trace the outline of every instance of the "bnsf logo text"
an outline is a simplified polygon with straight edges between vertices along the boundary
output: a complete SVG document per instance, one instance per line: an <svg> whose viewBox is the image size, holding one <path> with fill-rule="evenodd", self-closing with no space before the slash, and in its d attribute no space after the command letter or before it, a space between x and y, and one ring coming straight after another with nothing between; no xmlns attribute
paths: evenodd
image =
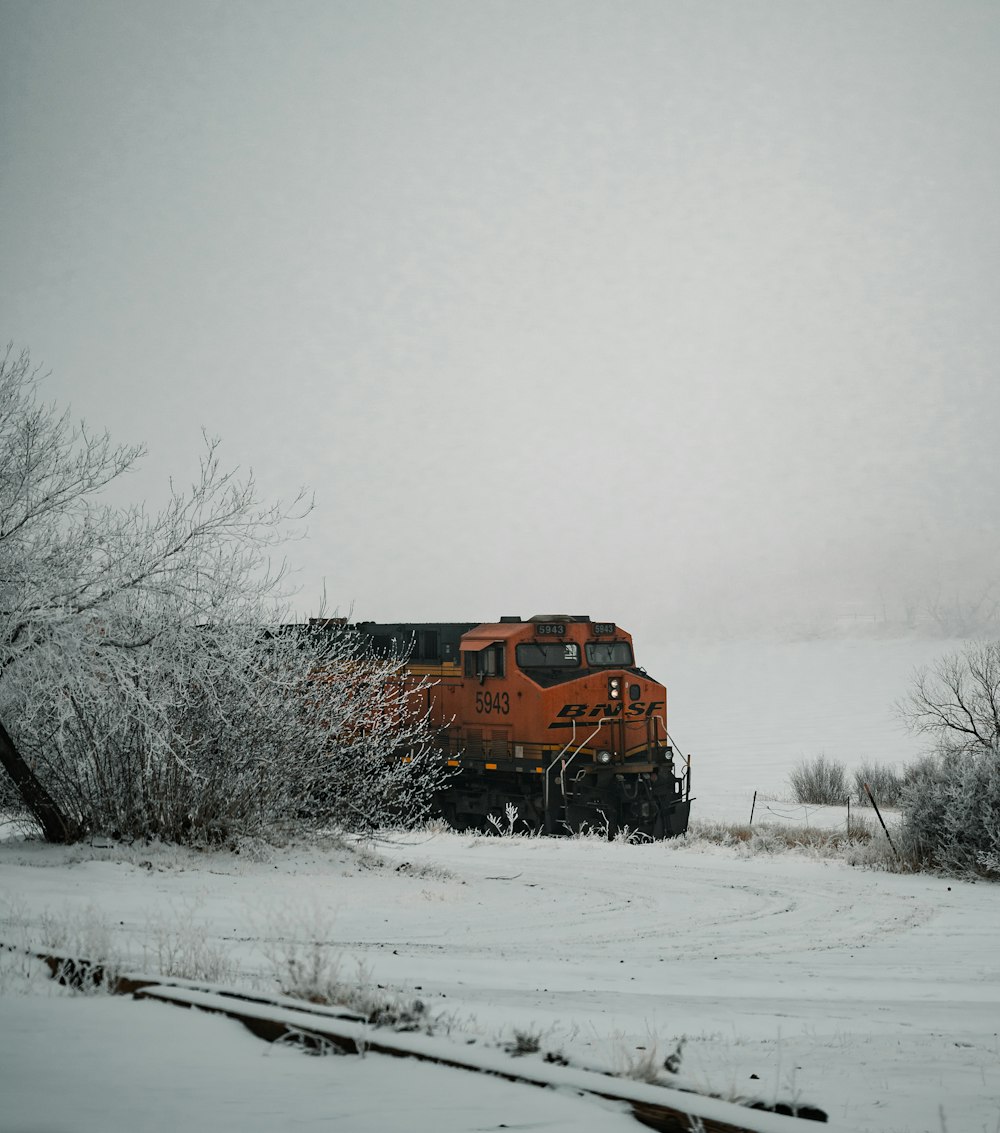
<svg viewBox="0 0 1000 1133"><path fill-rule="evenodd" d="M592 704L565 704L558 713L556 721L548 725L549 729L565 728L572 727L572 721L584 719L596 721L604 717L614 717L622 715L623 705L619 702ZM646 718L654 716L666 706L664 701L645 702L640 700L631 703L625 706L624 716L629 719Z"/></svg>

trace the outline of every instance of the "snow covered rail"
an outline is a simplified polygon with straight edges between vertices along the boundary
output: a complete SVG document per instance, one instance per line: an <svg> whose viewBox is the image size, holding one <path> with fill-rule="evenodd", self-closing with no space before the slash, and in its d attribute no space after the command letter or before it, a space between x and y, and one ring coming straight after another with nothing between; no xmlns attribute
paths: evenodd
<svg viewBox="0 0 1000 1133"><path fill-rule="evenodd" d="M666 1133L805 1133L827 1119L823 1111L800 1104L794 1117L791 1105L748 1101L742 1104L687 1091L554 1064L513 1059L501 1049L457 1045L445 1038L373 1027L359 1013L344 1007L311 1004L284 996L254 995L187 980L118 973L95 962L31 952L47 965L53 978L66 986L103 987L109 992L219 1014L238 1021L263 1040L293 1042L315 1050L334 1048L349 1054L373 1054L416 1059L440 1065L499 1077L511 1082L590 1095L627 1106L639 1124Z"/></svg>

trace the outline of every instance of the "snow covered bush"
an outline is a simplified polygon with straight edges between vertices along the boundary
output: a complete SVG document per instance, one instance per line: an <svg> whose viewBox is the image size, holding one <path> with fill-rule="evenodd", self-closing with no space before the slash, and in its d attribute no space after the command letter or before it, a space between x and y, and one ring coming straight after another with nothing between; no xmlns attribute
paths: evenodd
<svg viewBox="0 0 1000 1133"><path fill-rule="evenodd" d="M893 767L864 760L854 772L854 797L861 806L870 806L870 800L865 785L869 787L878 806L898 807L905 784L905 778Z"/></svg>
<svg viewBox="0 0 1000 1133"><path fill-rule="evenodd" d="M960 653L948 655L917 674L912 693L899 708L914 730L935 740L935 751L910 771L901 802L901 852L910 864L938 868L957 873L976 873L1000 877L1000 642L970 643Z"/></svg>
<svg viewBox="0 0 1000 1133"><path fill-rule="evenodd" d="M324 623L280 631L283 569L272 570L269 555L310 507L303 493L288 506L260 503L254 479L221 468L217 442L210 442L189 488L172 486L167 504L158 514L101 504L100 491L135 465L142 449L116 447L39 400L29 358L8 352L0 366L0 765L49 841L70 841L88 832L192 842L218 842L262 834L280 824L330 824L354 828L421 819L444 772L429 749L427 722L412 708L422 693L399 688L400 656L375 657L347 627Z"/></svg>
<svg viewBox="0 0 1000 1133"><path fill-rule="evenodd" d="M150 942L144 946L141 964L142 971L155 973L160 976L173 977L217 983L230 982L237 976L238 967L227 947L227 942L212 935L206 923L198 914L197 904L188 904L180 908L165 908L151 918L145 930ZM72 953L81 956L89 956L86 951Z"/></svg>
<svg viewBox="0 0 1000 1133"><path fill-rule="evenodd" d="M843 764L821 754L811 759L802 760L790 773L789 779L794 799L799 803L823 805L843 805L850 794L846 770Z"/></svg>
<svg viewBox="0 0 1000 1133"><path fill-rule="evenodd" d="M907 863L914 867L931 867L958 874L977 874L1000 877L1000 762L987 752L956 752L944 747L935 755L922 763L920 774L904 789L901 805L900 852Z"/></svg>
<svg viewBox="0 0 1000 1133"><path fill-rule="evenodd" d="M344 957L333 941L333 925L323 911L315 908L310 915L285 910L280 921L269 928L262 949L272 970L274 981L283 995L313 1003L345 1008L358 1013L371 1025L402 1031L433 1030L434 1022L421 999L408 997L375 982L367 965L360 961L354 962L354 976L344 973Z"/></svg>

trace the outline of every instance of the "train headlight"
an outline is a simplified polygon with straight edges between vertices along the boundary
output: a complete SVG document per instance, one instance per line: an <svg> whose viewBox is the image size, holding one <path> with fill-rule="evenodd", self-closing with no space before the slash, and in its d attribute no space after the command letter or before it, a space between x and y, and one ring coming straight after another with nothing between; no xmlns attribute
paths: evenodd
<svg viewBox="0 0 1000 1133"><path fill-rule="evenodd" d="M606 750L600 750L597 755L597 761L601 764L607 764L611 762L612 756L610 752Z"/></svg>
<svg viewBox="0 0 1000 1133"><path fill-rule="evenodd" d="M608 693L610 698L615 699L619 699L621 695L621 682L619 677L610 677L608 680Z"/></svg>

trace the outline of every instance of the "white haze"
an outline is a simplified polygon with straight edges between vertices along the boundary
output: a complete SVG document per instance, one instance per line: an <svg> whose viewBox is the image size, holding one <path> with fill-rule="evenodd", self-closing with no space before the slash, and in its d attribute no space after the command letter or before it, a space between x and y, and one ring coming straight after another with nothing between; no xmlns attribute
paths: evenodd
<svg viewBox="0 0 1000 1133"><path fill-rule="evenodd" d="M118 495L157 501L170 475L187 476L205 427L275 495L309 483L318 496L308 538L288 551L302 585L301 612L314 611L324 582L331 603L373 619L470 619L558 611L613 618L659 640L672 631L830 618L846 610L894 618L913 596L974 593L992 581L1000 537L992 509L998 392L1000 9L990 2L685 2L171 3L0 3L0 330L52 371L48 392L123 441L147 441L150 457Z"/></svg>

